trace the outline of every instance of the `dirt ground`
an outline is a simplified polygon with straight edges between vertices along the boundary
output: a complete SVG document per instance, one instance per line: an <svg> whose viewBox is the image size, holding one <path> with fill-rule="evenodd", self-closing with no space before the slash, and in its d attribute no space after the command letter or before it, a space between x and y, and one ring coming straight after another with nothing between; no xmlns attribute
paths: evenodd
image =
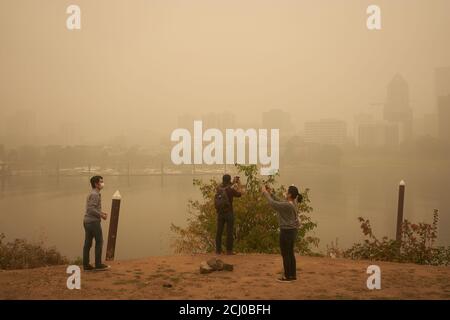
<svg viewBox="0 0 450 320"><path fill-rule="evenodd" d="M0 271L0 299L230 299L445 299L450 300L450 267L441 267L381 262L359 261L314 257L297 257L298 281L291 283L280 283L276 281L282 269L281 257L277 255L261 254L238 255L232 256L220 256L223 261L234 265L234 271L222 271L204 275L199 273L200 262L214 256L210 255L178 255L154 257L134 260L110 262L112 269L102 272L81 272L81 290L69 290L66 285L67 277L66 266L59 266L25 270ZM366 272L368 265L377 264L381 269L381 290L367 290L366 282L369 275Z"/></svg>

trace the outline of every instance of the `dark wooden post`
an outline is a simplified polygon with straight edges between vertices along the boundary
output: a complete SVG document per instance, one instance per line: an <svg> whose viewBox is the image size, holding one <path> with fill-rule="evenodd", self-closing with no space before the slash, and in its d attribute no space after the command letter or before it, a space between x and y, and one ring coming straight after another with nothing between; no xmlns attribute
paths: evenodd
<svg viewBox="0 0 450 320"><path fill-rule="evenodd" d="M398 208L397 217L396 239L396 240L399 245L401 243L402 233L403 214L404 204L405 186L405 182L402 180L399 184Z"/></svg>
<svg viewBox="0 0 450 320"><path fill-rule="evenodd" d="M116 244L117 234L119 215L120 208L121 196L118 190L113 194L112 203L109 228L107 248L106 256L106 260L114 260L115 246Z"/></svg>

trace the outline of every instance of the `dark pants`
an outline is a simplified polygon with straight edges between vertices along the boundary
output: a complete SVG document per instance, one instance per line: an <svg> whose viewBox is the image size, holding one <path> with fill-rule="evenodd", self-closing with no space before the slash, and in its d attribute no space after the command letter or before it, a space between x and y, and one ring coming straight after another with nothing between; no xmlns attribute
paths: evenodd
<svg viewBox="0 0 450 320"><path fill-rule="evenodd" d="M285 275L286 278L296 278L296 261L294 252L294 248L296 240L297 234L297 229L280 229L280 244L281 254L283 258L283 263Z"/></svg>
<svg viewBox="0 0 450 320"><path fill-rule="evenodd" d="M83 251L83 265L85 266L89 265L90 255L90 250L92 246L92 242L95 237L95 265L100 267L101 263L102 251L103 242L103 238L101 226L99 221L97 222L92 222L84 223L85 235L85 239Z"/></svg>
<svg viewBox="0 0 450 320"><path fill-rule="evenodd" d="M218 214L217 222L216 243L216 252L221 254L222 250L222 236L225 225L226 223L226 246L227 252L232 252L233 250L233 235L234 217L234 213L229 213L225 214Z"/></svg>

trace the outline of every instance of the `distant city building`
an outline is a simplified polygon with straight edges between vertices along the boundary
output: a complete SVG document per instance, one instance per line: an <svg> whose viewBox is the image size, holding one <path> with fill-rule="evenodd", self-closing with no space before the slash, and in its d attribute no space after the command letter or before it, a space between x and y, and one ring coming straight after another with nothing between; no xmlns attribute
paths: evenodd
<svg viewBox="0 0 450 320"><path fill-rule="evenodd" d="M412 136L412 110L410 106L409 95L409 87L404 78L397 73L388 85L386 101L384 106L383 115L384 120L399 124L400 128L400 137L401 141L410 139Z"/></svg>
<svg viewBox="0 0 450 320"><path fill-rule="evenodd" d="M399 125L385 121L378 121L370 123L363 123L358 126L358 146L365 147L377 147L394 146L399 144Z"/></svg>
<svg viewBox="0 0 450 320"><path fill-rule="evenodd" d="M311 121L305 123L305 130L304 134L305 142L334 145L342 145L346 142L347 138L347 126L346 122L340 120L330 119L322 119L318 121Z"/></svg>
<svg viewBox="0 0 450 320"><path fill-rule="evenodd" d="M438 122L439 138L445 141L450 143L450 93L449 95L443 96L438 97Z"/></svg>
<svg viewBox="0 0 450 320"><path fill-rule="evenodd" d="M359 129L361 125L369 124L373 124L375 122L375 118L373 114L367 113L359 113L354 116L354 122L352 134L355 139L355 140L358 145L359 133Z"/></svg>
<svg viewBox="0 0 450 320"><path fill-rule="evenodd" d="M280 109L273 109L262 113L262 128L269 129L280 129L280 135L286 133L291 133L294 128L291 115L287 112Z"/></svg>
<svg viewBox="0 0 450 320"><path fill-rule="evenodd" d="M428 113L430 114L426 114L421 117L417 118L414 119L413 124L414 132L415 136L428 136L436 138L438 137L438 119L437 114L433 113Z"/></svg>

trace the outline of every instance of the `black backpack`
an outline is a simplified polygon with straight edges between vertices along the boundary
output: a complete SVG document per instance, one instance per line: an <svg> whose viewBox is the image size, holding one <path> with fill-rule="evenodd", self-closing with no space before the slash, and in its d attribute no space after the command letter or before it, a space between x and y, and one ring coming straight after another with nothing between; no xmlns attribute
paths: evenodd
<svg viewBox="0 0 450 320"><path fill-rule="evenodd" d="M215 208L218 214L226 214L230 212L231 212L231 204L230 202L225 188L219 187L221 188L218 188L214 198Z"/></svg>

